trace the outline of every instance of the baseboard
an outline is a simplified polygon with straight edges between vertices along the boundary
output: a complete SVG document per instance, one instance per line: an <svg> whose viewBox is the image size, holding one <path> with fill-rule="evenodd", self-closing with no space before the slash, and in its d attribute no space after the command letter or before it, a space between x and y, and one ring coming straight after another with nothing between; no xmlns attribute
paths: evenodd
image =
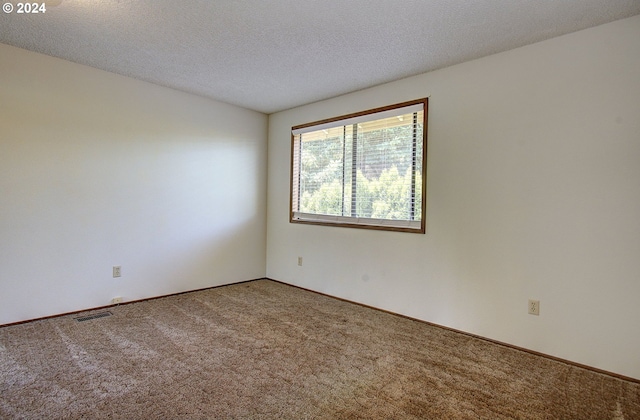
<svg viewBox="0 0 640 420"><path fill-rule="evenodd" d="M622 380L635 383L640 384L640 379L630 377L598 368L550 355L533 350L478 335L416 318L357 302L302 287L270 278L265 278L272 281L331 298L379 311L435 327L461 334L478 339L497 345L506 347L565 364Z"/></svg>
<svg viewBox="0 0 640 420"><path fill-rule="evenodd" d="M88 312L100 310L120 305L124 305L158 299L228 286L241 284L261 280L267 280L303 290L370 309L376 310L435 327L461 334L478 339L497 345L506 347L558 362L612 377L622 380L640 384L640 379L630 377L598 368L543 353L533 350L485 337L464 331L423 320L365 304L320 292L271 278L264 277L255 279L241 281L197 289L190 290L169 294L129 301L121 303L89 308L75 311L20 321L12 323L0 325L0 328L17 325L48 319Z"/></svg>
<svg viewBox="0 0 640 420"><path fill-rule="evenodd" d="M88 312L100 310L116 306L124 305L157 299L189 293L217 288L227 286L245 283L266 279L267 278L259 278L255 279L233 282L220 285L201 288L163 295L122 302L117 304L112 304L103 306L87 308L69 312L62 313L41 317L24 320L6 324L0 324L0 328L28 323L48 319Z"/></svg>

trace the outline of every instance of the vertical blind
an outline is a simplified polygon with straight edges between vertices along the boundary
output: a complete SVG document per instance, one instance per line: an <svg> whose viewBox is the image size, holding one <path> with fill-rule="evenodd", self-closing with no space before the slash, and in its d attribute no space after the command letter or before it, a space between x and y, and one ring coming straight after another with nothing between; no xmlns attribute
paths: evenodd
<svg viewBox="0 0 640 420"><path fill-rule="evenodd" d="M424 140L424 102L333 120L293 128L291 205L292 209L291 221L351 224L412 229L423 229L423 160L425 147Z"/></svg>

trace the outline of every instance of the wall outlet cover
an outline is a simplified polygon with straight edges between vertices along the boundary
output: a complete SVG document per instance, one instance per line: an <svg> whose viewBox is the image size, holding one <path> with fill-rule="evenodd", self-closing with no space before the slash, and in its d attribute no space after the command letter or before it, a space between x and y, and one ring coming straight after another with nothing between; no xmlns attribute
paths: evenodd
<svg viewBox="0 0 640 420"><path fill-rule="evenodd" d="M531 300L531 298L528 302L528 313L534 315L539 315L540 313L540 301L538 300Z"/></svg>

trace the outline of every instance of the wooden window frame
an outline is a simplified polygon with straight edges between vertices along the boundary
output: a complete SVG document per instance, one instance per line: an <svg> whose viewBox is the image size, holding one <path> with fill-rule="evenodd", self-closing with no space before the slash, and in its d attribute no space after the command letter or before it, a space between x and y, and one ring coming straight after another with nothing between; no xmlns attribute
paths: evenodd
<svg viewBox="0 0 640 420"><path fill-rule="evenodd" d="M428 97L405 102L317 121L294 126L291 130L291 155L290 178L290 201L289 205L290 211L289 219L290 223L304 224L324 226L343 227L401 232L420 233L424 234L426 230L427 169ZM397 225L403 222L383 219L367 219L348 216L331 216L318 214L311 220L297 218L294 209L294 199L299 201L299 180L294 180L295 171L294 164L296 158L297 146L294 131L322 125L334 123L339 121L363 117L370 115L421 104L423 108L422 135L422 188L419 226L405 227ZM415 188L415 181L411 184ZM371 121L376 121L372 117ZM418 222L414 221L413 225ZM411 192L415 195L415 191Z"/></svg>

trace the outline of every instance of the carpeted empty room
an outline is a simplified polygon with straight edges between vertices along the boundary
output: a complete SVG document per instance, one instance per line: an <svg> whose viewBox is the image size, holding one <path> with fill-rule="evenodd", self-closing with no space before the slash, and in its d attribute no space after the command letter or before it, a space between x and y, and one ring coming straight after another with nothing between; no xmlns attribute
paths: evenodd
<svg viewBox="0 0 640 420"><path fill-rule="evenodd" d="M346 419L640 419L640 385L438 327L265 279L112 307L105 310L74 314L0 328L0 418L131 419L143 418Z"/></svg>
<svg viewBox="0 0 640 420"><path fill-rule="evenodd" d="M81 419L583 419L640 420L640 0L274 0L45 0L27 3L3 0L0 15L0 420Z"/></svg>

